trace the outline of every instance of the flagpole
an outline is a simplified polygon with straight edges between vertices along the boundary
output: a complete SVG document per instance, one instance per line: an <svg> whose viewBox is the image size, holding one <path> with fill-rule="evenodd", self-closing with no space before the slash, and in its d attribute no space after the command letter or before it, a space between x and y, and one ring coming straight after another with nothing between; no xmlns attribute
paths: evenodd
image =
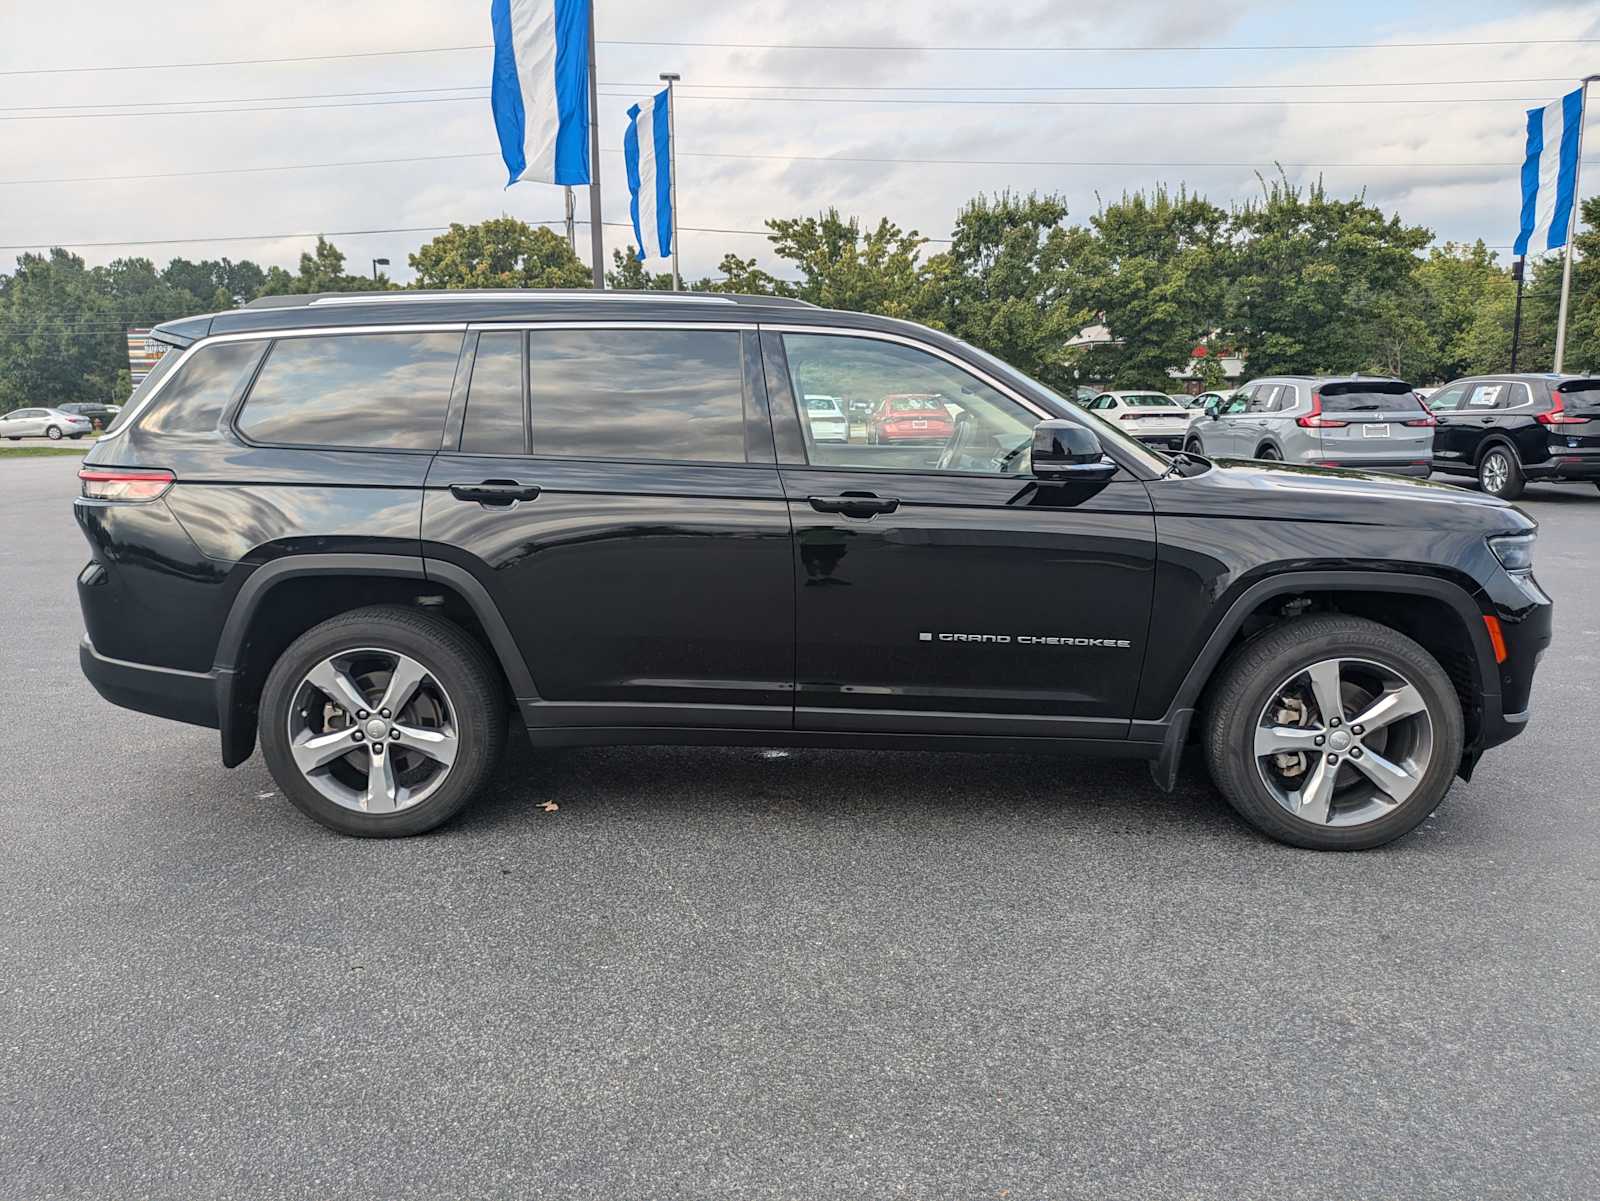
<svg viewBox="0 0 1600 1201"><path fill-rule="evenodd" d="M669 162L670 184L669 201L671 208L672 265L673 291L683 291L679 263L679 248L675 111L675 83L682 77L677 73L661 73L659 78L667 83L669 129Z"/></svg>
<svg viewBox="0 0 1600 1201"><path fill-rule="evenodd" d="M1581 206L1580 177L1583 149L1583 139L1588 85L1592 80L1600 79L1600 75L1589 75L1582 80L1578 124L1578 141L1574 168L1572 205L1565 239L1563 268L1553 369L1559 375L1563 370L1565 345L1575 238Z"/></svg>
<svg viewBox="0 0 1600 1201"><path fill-rule="evenodd" d="M597 77L595 19L594 7L590 4L588 42L589 100L590 116L590 167L591 179L589 185L593 286L597 290L604 290L604 234L600 180L601 176L601 164Z"/></svg>

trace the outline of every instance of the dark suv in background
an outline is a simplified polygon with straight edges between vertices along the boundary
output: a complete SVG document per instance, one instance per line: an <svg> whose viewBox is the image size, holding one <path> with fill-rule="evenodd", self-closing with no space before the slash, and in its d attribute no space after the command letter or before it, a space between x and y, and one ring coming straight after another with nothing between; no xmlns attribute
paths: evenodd
<svg viewBox="0 0 1600 1201"><path fill-rule="evenodd" d="M352 835L416 834L450 818L491 777L513 712L536 746L665 742L977 750L1061 750L1142 758L1168 789L1192 740L1229 803L1266 834L1308 848L1374 847L1417 826L1484 751L1524 728L1536 660L1550 638L1551 606L1531 574L1535 523L1504 502L1448 488L1353 473L1158 454L988 354L918 325L769 298L619 294L390 292L285 298L163 325L151 335L173 347L85 462L76 514L93 553L77 581L87 629L81 666L105 698L136 709L220 729L224 765L245 761L257 741L283 793L313 818ZM803 396L935 397L949 424L939 443L812 436Z"/></svg>
<svg viewBox="0 0 1600 1201"><path fill-rule="evenodd" d="M1434 435L1433 469L1444 474L1475 475L1484 492L1510 501L1521 494L1527 481L1600 483L1600 378L1538 374L1471 377L1454 381L1434 391L1426 402L1438 422Z"/></svg>

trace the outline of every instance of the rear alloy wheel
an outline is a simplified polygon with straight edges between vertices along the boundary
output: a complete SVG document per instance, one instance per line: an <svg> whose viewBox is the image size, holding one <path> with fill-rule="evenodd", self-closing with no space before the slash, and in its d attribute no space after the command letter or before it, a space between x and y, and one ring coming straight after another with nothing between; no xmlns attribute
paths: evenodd
<svg viewBox="0 0 1600 1201"><path fill-rule="evenodd" d="M54 425L47 427L46 434L50 440L61 440L63 435L61 429Z"/></svg>
<svg viewBox="0 0 1600 1201"><path fill-rule="evenodd" d="M1503 446L1496 446L1491 448L1479 462L1478 477L1481 490L1490 495L1501 499L1512 500L1521 495L1525 486L1525 478L1520 464L1513 453Z"/></svg>
<svg viewBox="0 0 1600 1201"><path fill-rule="evenodd" d="M1259 451L1256 457L1260 461L1282 461L1281 456L1272 446L1263 446Z"/></svg>
<svg viewBox="0 0 1600 1201"><path fill-rule="evenodd" d="M1459 697L1440 665L1424 648L1396 630L1364 619L1328 614L1285 623L1252 641L1227 665L1210 699L1206 747L1214 781L1235 809L1261 831L1281 841L1314 849L1360 849L1382 845L1416 828L1444 798L1460 762L1464 727Z"/></svg>
<svg viewBox="0 0 1600 1201"><path fill-rule="evenodd" d="M375 607L332 618L297 639L275 665L263 689L259 729L264 754L275 781L294 804L320 823L350 835L386 837L421 833L454 816L487 780L497 762L504 738L505 712L499 679L475 642L447 621L401 607Z"/></svg>
<svg viewBox="0 0 1600 1201"><path fill-rule="evenodd" d="M1185 446L1185 452L1195 455L1204 455L1203 445L1199 439L1189 439Z"/></svg>

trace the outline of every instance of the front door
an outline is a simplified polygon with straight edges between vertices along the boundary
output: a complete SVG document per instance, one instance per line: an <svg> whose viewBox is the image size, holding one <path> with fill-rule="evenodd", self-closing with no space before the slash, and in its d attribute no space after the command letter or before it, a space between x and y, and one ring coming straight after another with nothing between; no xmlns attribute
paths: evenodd
<svg viewBox="0 0 1600 1201"><path fill-rule="evenodd" d="M1254 420L1248 412L1251 389L1242 389L1227 398L1219 408L1216 420L1203 416L1197 420L1204 423L1202 437L1205 453L1212 457L1246 457L1254 450L1254 445L1244 445L1251 440L1248 435L1253 431L1248 424Z"/></svg>
<svg viewBox="0 0 1600 1201"><path fill-rule="evenodd" d="M885 732L1124 738L1146 649L1155 549L1154 522L1145 486L1130 476L1097 486L1036 485L1026 456L1039 412L945 356L902 339L834 333L768 332L762 339L785 491L795 532L796 728ZM871 399L906 394L935 397L951 418L946 439L871 445L855 431L844 445L815 440L792 399L807 392Z"/></svg>
<svg viewBox="0 0 1600 1201"><path fill-rule="evenodd" d="M520 646L537 696L520 698L529 726L714 726L743 729L788 729L792 726L793 586L790 526L774 455L754 335L733 329L632 326L483 331L474 335L469 386L428 477L422 532L425 556L463 565L486 586Z"/></svg>

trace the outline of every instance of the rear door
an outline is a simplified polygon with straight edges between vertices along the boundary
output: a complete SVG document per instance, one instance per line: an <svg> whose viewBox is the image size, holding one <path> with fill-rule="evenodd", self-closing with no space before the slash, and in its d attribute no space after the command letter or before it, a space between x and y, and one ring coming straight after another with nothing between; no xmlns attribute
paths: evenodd
<svg viewBox="0 0 1600 1201"><path fill-rule="evenodd" d="M794 576L789 518L777 470L754 332L731 325L579 323L475 330L466 396L454 406L444 445L429 474L422 521L424 554L463 566L487 589L508 623L531 675L535 696L521 698L525 720L533 727L718 727L740 729L788 729L793 717Z"/></svg>
<svg viewBox="0 0 1600 1201"><path fill-rule="evenodd" d="M1431 466L1434 427L1427 410L1408 384L1398 381L1358 380L1329 382L1318 387L1324 422L1337 421L1343 425L1324 425L1320 430L1323 455L1331 462L1348 467L1372 467Z"/></svg>

